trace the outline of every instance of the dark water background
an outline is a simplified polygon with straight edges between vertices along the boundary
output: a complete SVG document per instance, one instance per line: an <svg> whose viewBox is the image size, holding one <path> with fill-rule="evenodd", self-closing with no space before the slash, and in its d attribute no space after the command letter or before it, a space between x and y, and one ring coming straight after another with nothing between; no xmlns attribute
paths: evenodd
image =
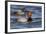
<svg viewBox="0 0 46 34"><path fill-rule="evenodd" d="M22 23L17 23L15 19L16 16L11 16L10 19L10 28L13 29L18 29L31 28L40 28L42 25L42 15L41 6L24 6L26 9L24 9L28 11L29 10L33 11L32 12L32 21L29 25L29 23L26 24ZM11 13L15 12L17 10L21 7L23 6L18 5L11 5L10 9L11 7ZM16 10L16 8L17 8L17 9Z"/></svg>

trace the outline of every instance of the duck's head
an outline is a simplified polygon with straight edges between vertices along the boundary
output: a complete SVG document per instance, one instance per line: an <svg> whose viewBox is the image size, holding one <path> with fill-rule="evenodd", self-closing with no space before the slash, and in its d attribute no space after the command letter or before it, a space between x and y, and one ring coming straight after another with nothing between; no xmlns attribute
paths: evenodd
<svg viewBox="0 0 46 34"><path fill-rule="evenodd" d="M29 12L28 11L27 16L31 17L32 16L32 12Z"/></svg>

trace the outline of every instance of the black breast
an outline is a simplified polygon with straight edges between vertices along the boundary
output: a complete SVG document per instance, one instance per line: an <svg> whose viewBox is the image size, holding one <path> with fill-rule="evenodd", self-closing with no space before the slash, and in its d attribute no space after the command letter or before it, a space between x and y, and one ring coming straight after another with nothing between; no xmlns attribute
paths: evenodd
<svg viewBox="0 0 46 34"><path fill-rule="evenodd" d="M32 21L32 18L30 16L27 21L30 22Z"/></svg>

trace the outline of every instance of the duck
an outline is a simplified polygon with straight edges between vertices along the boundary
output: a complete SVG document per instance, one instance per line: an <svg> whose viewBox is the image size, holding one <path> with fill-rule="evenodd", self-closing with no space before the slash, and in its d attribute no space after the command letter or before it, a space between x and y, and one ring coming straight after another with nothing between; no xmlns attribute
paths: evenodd
<svg viewBox="0 0 46 34"><path fill-rule="evenodd" d="M32 12L28 12L27 15L28 18L22 17L17 19L18 22L23 22L21 23L30 22L32 21L31 15L32 17Z"/></svg>

